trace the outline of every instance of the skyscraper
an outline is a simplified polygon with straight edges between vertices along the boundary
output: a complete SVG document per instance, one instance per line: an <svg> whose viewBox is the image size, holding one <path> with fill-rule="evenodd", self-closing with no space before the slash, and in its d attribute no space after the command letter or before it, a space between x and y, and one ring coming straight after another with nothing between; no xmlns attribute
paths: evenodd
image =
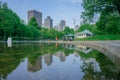
<svg viewBox="0 0 120 80"><path fill-rule="evenodd" d="M64 30L64 29L66 25L66 24L65 20L61 20L59 25L59 29L60 31Z"/></svg>
<svg viewBox="0 0 120 80"><path fill-rule="evenodd" d="M81 27L78 25L73 26L75 27L75 31L76 31Z"/></svg>
<svg viewBox="0 0 120 80"><path fill-rule="evenodd" d="M53 20L49 17L51 16L47 16L47 18L46 18L44 23L44 27L48 28L52 28L53 26Z"/></svg>
<svg viewBox="0 0 120 80"><path fill-rule="evenodd" d="M99 19L99 13L94 13L93 20L93 24L95 24Z"/></svg>
<svg viewBox="0 0 120 80"><path fill-rule="evenodd" d="M39 26L42 26L42 13L35 10L32 10L28 11L28 23L32 17L36 17L35 18Z"/></svg>

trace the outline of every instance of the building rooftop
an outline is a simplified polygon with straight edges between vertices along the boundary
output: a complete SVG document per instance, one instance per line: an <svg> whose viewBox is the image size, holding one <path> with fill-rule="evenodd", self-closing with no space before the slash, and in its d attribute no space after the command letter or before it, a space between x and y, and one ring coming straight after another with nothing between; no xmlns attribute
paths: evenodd
<svg viewBox="0 0 120 80"><path fill-rule="evenodd" d="M88 34L93 35L93 33L88 30L85 30L76 34Z"/></svg>

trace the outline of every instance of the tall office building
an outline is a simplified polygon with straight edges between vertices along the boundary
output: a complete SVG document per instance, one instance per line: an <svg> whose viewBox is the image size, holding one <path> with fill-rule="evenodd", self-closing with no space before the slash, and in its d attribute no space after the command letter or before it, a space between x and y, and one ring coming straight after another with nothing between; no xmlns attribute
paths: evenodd
<svg viewBox="0 0 120 80"><path fill-rule="evenodd" d="M73 26L75 27L75 31L76 31L81 27L78 25Z"/></svg>
<svg viewBox="0 0 120 80"><path fill-rule="evenodd" d="M28 23L32 17L36 17L34 18L36 19L39 26L42 26L42 13L35 10L32 10L28 11Z"/></svg>
<svg viewBox="0 0 120 80"><path fill-rule="evenodd" d="M49 17L51 16L47 16L46 20L45 18L44 27L47 28L52 28L53 26L53 20Z"/></svg>
<svg viewBox="0 0 120 80"><path fill-rule="evenodd" d="M57 26L54 26L54 30L55 29L59 31L59 25L55 25Z"/></svg>
<svg viewBox="0 0 120 80"><path fill-rule="evenodd" d="M61 20L59 25L59 29L60 31L64 30L64 29L66 25L66 24L65 20Z"/></svg>
<svg viewBox="0 0 120 80"><path fill-rule="evenodd" d="M99 19L99 15L100 17L99 13L94 13L93 22L94 25Z"/></svg>

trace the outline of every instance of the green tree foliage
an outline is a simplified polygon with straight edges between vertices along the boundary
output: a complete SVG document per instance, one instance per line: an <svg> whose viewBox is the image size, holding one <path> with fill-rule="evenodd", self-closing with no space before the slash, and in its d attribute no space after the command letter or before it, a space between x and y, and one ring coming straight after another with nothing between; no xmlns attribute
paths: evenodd
<svg viewBox="0 0 120 80"><path fill-rule="evenodd" d="M105 34L119 34L120 32L120 18L118 16L110 14L101 14L99 21L96 23L98 30L104 33Z"/></svg>
<svg viewBox="0 0 120 80"><path fill-rule="evenodd" d="M116 13L120 14L120 4L119 6L120 2L119 0L83 0L83 5L82 3L84 10L82 17L85 19L91 19L94 15L94 13Z"/></svg>
<svg viewBox="0 0 120 80"><path fill-rule="evenodd" d="M99 13L100 14L100 18L96 25L97 25L97 28L101 34L109 34L107 33L112 34L119 34L120 30L119 28L120 26L119 27L120 17L120 1L118 0L83 0L83 4L84 12L82 13L82 17L84 20L85 21L91 21L95 13Z"/></svg>
<svg viewBox="0 0 120 80"><path fill-rule="evenodd" d="M49 29L43 28L40 30L40 33L41 39L50 39L55 40L56 37L60 38L58 39L62 38L63 34L62 36L62 33L52 28Z"/></svg>
<svg viewBox="0 0 120 80"><path fill-rule="evenodd" d="M16 36L17 36L17 35L19 31L20 26L18 26L22 24L20 24L20 20L16 13L15 13L7 7L7 3L2 3L1 1L0 8L0 37L5 39L6 38L9 36L13 36L11 35Z"/></svg>
<svg viewBox="0 0 120 80"><path fill-rule="evenodd" d="M35 18L36 17L32 17L29 22L28 25L29 25L33 26L38 27L38 24Z"/></svg>
<svg viewBox="0 0 120 80"><path fill-rule="evenodd" d="M106 23L105 28L106 32L112 34L120 34L120 19L118 18L113 18L108 22Z"/></svg>
<svg viewBox="0 0 120 80"><path fill-rule="evenodd" d="M70 34L74 34L74 29L68 28L70 27L65 27L64 31L63 29L63 34L66 35Z"/></svg>
<svg viewBox="0 0 120 80"><path fill-rule="evenodd" d="M23 39L39 39L40 33L38 29L35 27L38 27L38 25L35 20L36 19L32 18L30 23L29 24L31 25L25 25L21 19L20 21L20 19L17 15L17 14L12 11L12 10L8 8L7 3L0 2L0 38L1 40L5 40L9 37L13 37L13 39L20 39L18 40Z"/></svg>
<svg viewBox="0 0 120 80"><path fill-rule="evenodd" d="M80 28L75 32L80 32L86 30L88 30L95 34L98 34L97 27L96 25L84 24L80 26Z"/></svg>

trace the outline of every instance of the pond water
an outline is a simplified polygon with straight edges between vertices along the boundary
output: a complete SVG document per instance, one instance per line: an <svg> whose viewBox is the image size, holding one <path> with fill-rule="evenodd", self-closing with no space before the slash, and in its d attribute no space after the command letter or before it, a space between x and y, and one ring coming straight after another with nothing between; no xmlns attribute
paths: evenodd
<svg viewBox="0 0 120 80"><path fill-rule="evenodd" d="M0 43L0 80L120 80L120 71L119 66L118 66L106 56L102 53L92 48L81 45L77 46L74 45L60 44L34 43L13 43L13 44L8 46L4 43Z"/></svg>

